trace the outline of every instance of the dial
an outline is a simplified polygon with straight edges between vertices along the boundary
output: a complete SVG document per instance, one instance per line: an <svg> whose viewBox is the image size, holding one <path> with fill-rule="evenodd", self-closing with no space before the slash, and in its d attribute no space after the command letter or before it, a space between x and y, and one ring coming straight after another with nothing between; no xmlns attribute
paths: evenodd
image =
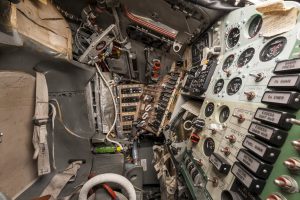
<svg viewBox="0 0 300 200"><path fill-rule="evenodd" d="M238 59L237 64L238 67L242 67L250 62L253 57L255 53L255 49L253 48L249 48L247 49L242 53Z"/></svg>
<svg viewBox="0 0 300 200"><path fill-rule="evenodd" d="M235 27L236 28L231 29L228 35L227 40L227 45L229 48L233 48L238 42L240 37L240 32L239 28Z"/></svg>
<svg viewBox="0 0 300 200"><path fill-rule="evenodd" d="M213 139L211 138L206 138L204 142L203 149L204 154L209 157L214 152L215 148L215 143Z"/></svg>
<svg viewBox="0 0 300 200"><path fill-rule="evenodd" d="M232 54L228 56L225 60L222 67L223 71L227 70L232 64L234 60L235 56Z"/></svg>
<svg viewBox="0 0 300 200"><path fill-rule="evenodd" d="M228 106L224 106L221 111L219 117L219 119L220 123L224 123L228 119L230 114L230 110Z"/></svg>
<svg viewBox="0 0 300 200"><path fill-rule="evenodd" d="M286 44L287 40L285 37L279 37L272 40L268 43L266 45L262 50L260 54L260 59L263 63L264 62L268 61L278 56L283 50Z"/></svg>
<svg viewBox="0 0 300 200"><path fill-rule="evenodd" d="M237 78L233 78L228 84L227 89L227 94L231 96L232 95L233 95L238 92L241 87L242 83L242 79L238 77L235 77Z"/></svg>
<svg viewBox="0 0 300 200"><path fill-rule="evenodd" d="M224 84L224 80L223 79L219 79L216 83L214 87L214 94L218 94L223 88Z"/></svg>
<svg viewBox="0 0 300 200"><path fill-rule="evenodd" d="M211 101L210 103L208 103L205 109L205 116L208 117L209 117L213 114L214 110L214 105Z"/></svg>
<svg viewBox="0 0 300 200"><path fill-rule="evenodd" d="M249 26L248 33L250 37L251 38L255 37L260 30L262 26L262 21L263 23L262 17L260 15L256 15L252 20Z"/></svg>

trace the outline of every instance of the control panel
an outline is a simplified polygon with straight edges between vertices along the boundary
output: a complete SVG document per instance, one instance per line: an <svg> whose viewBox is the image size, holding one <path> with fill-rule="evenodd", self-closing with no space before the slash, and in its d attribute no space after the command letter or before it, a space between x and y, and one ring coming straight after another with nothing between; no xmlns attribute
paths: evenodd
<svg viewBox="0 0 300 200"><path fill-rule="evenodd" d="M174 103L180 81L182 78L182 70L176 66L173 71L170 72L161 79L158 84L152 85L147 85L144 89L143 95L141 97L141 102L138 117L138 127L155 134L158 135L160 134L171 115L170 110L171 105Z"/></svg>
<svg viewBox="0 0 300 200"><path fill-rule="evenodd" d="M123 134L127 134L131 133L133 121L137 120L137 116L140 105L140 98L143 92L144 85L140 84L126 84L122 85L119 85L117 89L118 89L118 93L120 105L120 120Z"/></svg>
<svg viewBox="0 0 300 200"><path fill-rule="evenodd" d="M300 8L300 4L295 2L285 2L277 4L282 16L278 22L278 27L270 18L276 19L276 10L272 14L273 5L263 8L270 10L265 13L254 5L235 10L230 13L214 25L219 33L220 51L216 59L216 66L205 94L205 98L198 119L201 123L201 127L194 127L191 135L188 149L190 153L181 161L182 165L191 160L197 161L197 166L202 170L195 170L191 167L196 164L186 165L182 168L185 180L194 187L188 186L194 199L200 199L194 196L201 191L201 199L242 199L294 200L299 199L300 169L300 159L299 152L300 146L299 121L300 115L299 111L300 105L300 49L299 42L300 19L298 12L292 13ZM281 22L286 15L291 20L296 19L294 24L290 21L291 25L283 31L267 37L263 34L271 32L271 28L280 29L285 26ZM198 45L202 54L198 52L201 60L206 49ZM202 62L196 57L194 52L192 63Z"/></svg>

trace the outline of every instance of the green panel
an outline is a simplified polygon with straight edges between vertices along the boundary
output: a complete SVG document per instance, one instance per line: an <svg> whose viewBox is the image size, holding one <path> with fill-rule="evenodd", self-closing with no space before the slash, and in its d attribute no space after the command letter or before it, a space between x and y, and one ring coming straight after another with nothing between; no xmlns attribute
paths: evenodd
<svg viewBox="0 0 300 200"><path fill-rule="evenodd" d="M288 175L292 177L300 184L300 175L294 174L289 171L283 163L284 161L290 157L298 157L299 159L299 154L292 145L291 143L293 140L297 140L300 139L300 126L294 125L290 131L285 143L281 149L281 152L275 164L272 172L270 176L267 181L267 183L262 194L261 195L262 199L266 199L270 194L275 192L279 192L285 196L288 200L300 200L300 193L298 193L290 194L280 190L280 188L275 185L273 181L279 176L282 175ZM296 113L297 119L300 119L300 111L299 111Z"/></svg>

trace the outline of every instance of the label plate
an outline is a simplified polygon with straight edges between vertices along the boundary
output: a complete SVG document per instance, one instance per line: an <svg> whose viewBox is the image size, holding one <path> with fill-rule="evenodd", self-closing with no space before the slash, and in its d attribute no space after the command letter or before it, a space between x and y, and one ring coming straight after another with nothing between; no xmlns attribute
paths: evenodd
<svg viewBox="0 0 300 200"><path fill-rule="evenodd" d="M243 143L244 146L253 152L262 157L263 157L267 149L267 147L263 145L248 137L246 137Z"/></svg>
<svg viewBox="0 0 300 200"><path fill-rule="evenodd" d="M232 169L232 173L247 187L249 188L253 180L251 176L250 176L241 168L237 165L235 164Z"/></svg>
<svg viewBox="0 0 300 200"><path fill-rule="evenodd" d="M288 104L288 103L290 99L291 95L290 93L285 93L275 92L277 93L269 92L265 92L262 98L263 103L264 102L267 102L281 104Z"/></svg>
<svg viewBox="0 0 300 200"><path fill-rule="evenodd" d="M237 156L237 159L250 169L255 173L256 173L258 169L260 164L255 160L246 154L245 152L241 151L240 151Z"/></svg>
<svg viewBox="0 0 300 200"><path fill-rule="evenodd" d="M249 128L249 132L257 135L268 140L270 140L274 132L273 129L254 123L251 123L250 127Z"/></svg>

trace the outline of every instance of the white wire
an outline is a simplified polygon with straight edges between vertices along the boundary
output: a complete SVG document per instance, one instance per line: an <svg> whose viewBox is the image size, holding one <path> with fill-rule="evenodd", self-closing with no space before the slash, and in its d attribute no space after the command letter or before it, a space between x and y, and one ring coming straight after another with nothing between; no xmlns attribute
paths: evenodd
<svg viewBox="0 0 300 200"><path fill-rule="evenodd" d="M60 106L59 102L55 99L51 99L51 101L54 101L56 103L57 107L58 115L58 119L61 123L66 131L72 135L78 138L83 139L88 139L90 138L86 138L79 135L69 129L65 124L63 120Z"/></svg>
<svg viewBox="0 0 300 200"><path fill-rule="evenodd" d="M96 63L95 62L95 66L98 73L104 82L105 84L108 88L112 98L115 112L115 117L112 125L110 129L106 135L106 140L117 145L122 149L120 150L123 150L123 146L118 142L111 139L109 137L113 130L116 124L117 118L118 117L117 112L117 107L115 99L111 88L109 84L103 75L99 68L98 64Z"/></svg>

